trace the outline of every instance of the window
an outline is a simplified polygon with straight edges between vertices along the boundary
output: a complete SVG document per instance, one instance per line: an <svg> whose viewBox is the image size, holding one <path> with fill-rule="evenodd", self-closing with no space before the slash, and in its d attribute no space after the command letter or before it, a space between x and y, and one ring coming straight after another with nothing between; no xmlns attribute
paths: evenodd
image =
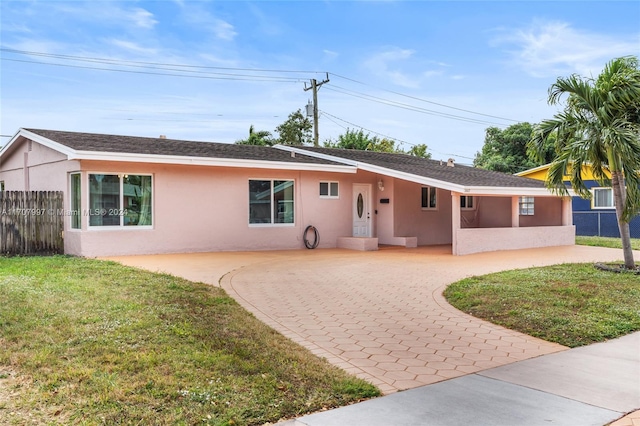
<svg viewBox="0 0 640 426"><path fill-rule="evenodd" d="M339 198L339 187L338 182L319 182L319 194L321 198Z"/></svg>
<svg viewBox="0 0 640 426"><path fill-rule="evenodd" d="M70 207L71 229L81 229L81 173L74 173L70 175Z"/></svg>
<svg viewBox="0 0 640 426"><path fill-rule="evenodd" d="M613 192L611 188L593 188L592 204L592 208L597 209L613 208L614 206Z"/></svg>
<svg viewBox="0 0 640 426"><path fill-rule="evenodd" d="M290 180L249 180L249 224L294 224L294 182Z"/></svg>
<svg viewBox="0 0 640 426"><path fill-rule="evenodd" d="M89 226L96 226L125 227L136 226L152 226L152 176L146 175L127 175L89 174Z"/></svg>
<svg viewBox="0 0 640 426"><path fill-rule="evenodd" d="M523 196L519 198L519 214L522 215L534 215L534 197L524 196Z"/></svg>
<svg viewBox="0 0 640 426"><path fill-rule="evenodd" d="M423 209L437 209L437 188L433 187L422 187L421 190L422 190L421 205Z"/></svg>
<svg viewBox="0 0 640 426"><path fill-rule="evenodd" d="M4 191L5 186L4 181L0 181L0 191Z"/></svg>
<svg viewBox="0 0 640 426"><path fill-rule="evenodd" d="M466 210L471 210L475 208L474 201L474 197L472 196L466 196L462 195L464 196L460 196L460 205L461 209Z"/></svg>

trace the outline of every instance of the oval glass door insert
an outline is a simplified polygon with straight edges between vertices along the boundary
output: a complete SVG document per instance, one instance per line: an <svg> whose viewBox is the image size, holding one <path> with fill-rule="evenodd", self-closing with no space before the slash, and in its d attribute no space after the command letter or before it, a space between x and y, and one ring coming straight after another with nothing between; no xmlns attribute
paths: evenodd
<svg viewBox="0 0 640 426"><path fill-rule="evenodd" d="M364 202L363 198L362 193L359 193L357 199L357 213L359 218L362 218L363 214Z"/></svg>

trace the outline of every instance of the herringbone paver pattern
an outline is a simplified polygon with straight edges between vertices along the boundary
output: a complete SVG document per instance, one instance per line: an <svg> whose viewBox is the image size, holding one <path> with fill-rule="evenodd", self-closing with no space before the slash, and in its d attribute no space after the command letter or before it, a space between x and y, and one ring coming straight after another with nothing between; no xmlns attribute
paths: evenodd
<svg viewBox="0 0 640 426"><path fill-rule="evenodd" d="M278 331L334 364L377 385L385 394L415 387L562 350L566 348L497 326L462 313L449 305L441 294L446 285L465 277L503 270L560 263L617 260L622 256L619 250L574 246L487 253L452 257L449 246L411 249L390 248L374 252L360 252L335 249L240 253L205 253L111 258L127 264L171 273L194 280L218 284L254 315Z"/></svg>

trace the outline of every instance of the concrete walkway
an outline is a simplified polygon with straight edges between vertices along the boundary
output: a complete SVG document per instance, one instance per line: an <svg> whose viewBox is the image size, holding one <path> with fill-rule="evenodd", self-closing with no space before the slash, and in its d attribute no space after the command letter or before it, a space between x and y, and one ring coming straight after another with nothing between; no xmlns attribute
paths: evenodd
<svg viewBox="0 0 640 426"><path fill-rule="evenodd" d="M376 252L359 252L344 250L306 250L274 252L186 254L111 258L126 264L174 274L193 280L219 285L254 315L281 333L334 364L378 386L386 394L440 382L439 386L454 386L443 381L457 377L484 387L496 380L487 377L463 376L543 355L566 351L565 347L547 342L497 326L462 313L449 305L441 294L446 285L465 277L503 270L570 262L613 261L621 257L621 250L574 246L486 253L456 257L451 255L449 246L411 249L385 248Z"/></svg>
<svg viewBox="0 0 640 426"><path fill-rule="evenodd" d="M355 426L422 425L455 426L463 425L496 426L540 426L545 425L568 426L599 426L608 424L633 409L640 407L640 332L614 340L510 364L478 373L324 412L309 415L280 424L284 426ZM614 423L620 425L638 425L640 411Z"/></svg>

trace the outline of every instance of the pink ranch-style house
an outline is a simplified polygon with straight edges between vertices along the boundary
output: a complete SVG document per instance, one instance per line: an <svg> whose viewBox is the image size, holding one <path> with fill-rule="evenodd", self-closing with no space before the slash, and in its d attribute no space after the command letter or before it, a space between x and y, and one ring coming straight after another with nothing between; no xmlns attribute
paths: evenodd
<svg viewBox="0 0 640 426"><path fill-rule="evenodd" d="M304 249L305 231L310 224L318 230L320 248L340 247L374 251L380 244L413 247L427 245L450 245L454 256L478 252L574 244L575 229L572 223L571 198L552 195L541 181L407 155L323 148L282 146L268 147L47 130L21 129L0 152L0 188L9 191L62 191L64 195L64 249L67 254L91 257L98 256L219 251Z"/></svg>

